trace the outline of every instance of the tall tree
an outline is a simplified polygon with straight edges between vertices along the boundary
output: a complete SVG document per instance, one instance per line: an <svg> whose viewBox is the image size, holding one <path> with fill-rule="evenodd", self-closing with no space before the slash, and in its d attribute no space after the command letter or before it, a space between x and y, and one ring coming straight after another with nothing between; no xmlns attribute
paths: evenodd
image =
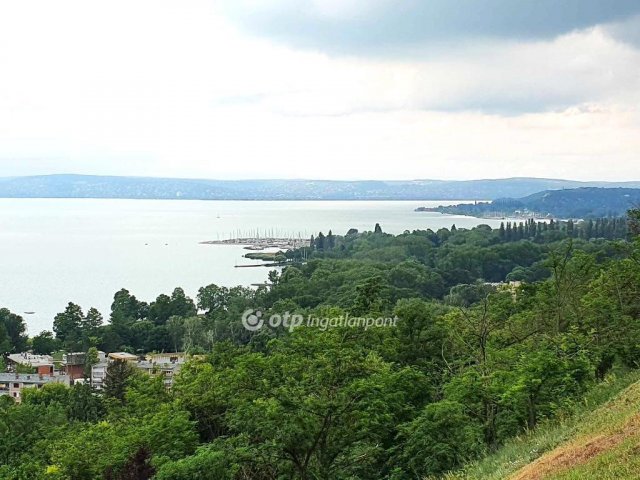
<svg viewBox="0 0 640 480"><path fill-rule="evenodd" d="M104 395L108 398L113 398L117 400L121 403L124 403L126 393L130 380L135 373L135 367L126 361L120 360L116 360L109 363L107 367L103 387Z"/></svg>
<svg viewBox="0 0 640 480"><path fill-rule="evenodd" d="M40 355L49 355L61 347L61 342L55 338L52 332L48 331L44 331L39 334L33 337L31 340L33 352Z"/></svg>
<svg viewBox="0 0 640 480"><path fill-rule="evenodd" d="M19 352L26 350L27 345L26 324L21 316L11 313L9 309L5 308L0 308L0 345L1 353L10 352L10 353Z"/></svg>
<svg viewBox="0 0 640 480"><path fill-rule="evenodd" d="M83 311L79 305L70 302L66 307L64 312L59 313L54 317L53 328L57 338L62 342L64 348L70 351L74 351L80 348L82 340L82 324L84 317Z"/></svg>

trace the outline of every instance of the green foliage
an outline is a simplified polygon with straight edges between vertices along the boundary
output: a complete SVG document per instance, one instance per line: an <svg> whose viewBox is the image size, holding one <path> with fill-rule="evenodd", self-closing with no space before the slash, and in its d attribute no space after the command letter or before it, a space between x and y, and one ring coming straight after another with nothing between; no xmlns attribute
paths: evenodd
<svg viewBox="0 0 640 480"><path fill-rule="evenodd" d="M84 315L80 306L70 302L65 309L65 311L56 315L53 324L53 329L56 335L56 338L62 342L64 348L69 351L77 351L80 347L82 338L81 327Z"/></svg>
<svg viewBox="0 0 640 480"><path fill-rule="evenodd" d="M110 362L106 370L105 378L103 384L103 388L105 397L114 399L122 403L124 403L128 385L132 378L137 373L135 369L129 362L121 360L117 360Z"/></svg>
<svg viewBox="0 0 640 480"><path fill-rule="evenodd" d="M396 461L402 466L401 470L406 471L406 478L418 478L443 473L462 463L480 454L484 448L481 426L469 419L462 404L449 401L441 401L427 405L424 409L415 419L401 427L398 439L399 446Z"/></svg>
<svg viewBox="0 0 640 480"><path fill-rule="evenodd" d="M94 423L102 419L106 414L106 405L103 397L88 384L75 384L70 390L68 395L67 414L70 421L87 422Z"/></svg>
<svg viewBox="0 0 640 480"><path fill-rule="evenodd" d="M286 254L290 263L279 273L269 274L272 286L257 288L206 286L199 290L196 306L179 288L147 305L124 289L116 293L107 326L95 309L84 314L74 303L55 318L56 340L45 332L31 340L35 350L49 353L55 341L87 352L87 370L96 359L97 348L137 352L182 350L199 354L182 367L169 392L162 378L143 375L127 362L111 362L102 392L96 392L88 385L52 385L24 392L22 405L5 398L0 404L0 477L11 479L126 479L133 478L184 479L196 478L403 479L440 475L487 451L513 444L514 437L549 425L585 404L610 378L610 371L639 366L640 353L640 241L606 240L621 233L620 219L588 223L508 224L494 231L488 226L407 232L396 236L375 232L317 235L311 248ZM397 317L395 328L314 328L245 330L239 320L246 309L334 318L343 315ZM0 342L10 351L23 340L19 317L3 311L13 327L0 323ZM551 434L542 444L553 445L563 432Z"/></svg>
<svg viewBox="0 0 640 480"><path fill-rule="evenodd" d="M61 341L55 338L52 332L48 331L44 331L37 335L32 337L31 341L32 345L33 353L40 355L51 355L54 351L59 350L62 346Z"/></svg>
<svg viewBox="0 0 640 480"><path fill-rule="evenodd" d="M47 384L40 388L39 389L33 388L24 389L22 393L22 402L26 405L37 405L45 407L55 404L66 408L68 404L69 392L69 388L63 384L55 383Z"/></svg>
<svg viewBox="0 0 640 480"><path fill-rule="evenodd" d="M0 308L0 354L21 352L26 350L27 343L26 326L22 317L12 313L7 308Z"/></svg>

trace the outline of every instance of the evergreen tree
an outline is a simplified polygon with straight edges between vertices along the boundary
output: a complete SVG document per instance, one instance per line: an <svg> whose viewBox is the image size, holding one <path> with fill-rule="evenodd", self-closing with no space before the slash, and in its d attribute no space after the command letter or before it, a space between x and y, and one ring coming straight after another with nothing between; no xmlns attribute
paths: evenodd
<svg viewBox="0 0 640 480"><path fill-rule="evenodd" d="M569 219L567 223L566 230L567 228L567 234L568 236L573 238L574 236L574 223L572 219Z"/></svg>
<svg viewBox="0 0 640 480"><path fill-rule="evenodd" d="M126 391L131 378L135 374L134 366L128 362L123 360L116 360L109 363L107 367L103 387L104 395L108 398L113 398L117 400L121 403L124 403Z"/></svg>
<svg viewBox="0 0 640 480"><path fill-rule="evenodd" d="M326 248L329 250L333 249L335 246L335 237L332 233L332 230L329 230L328 234L326 237Z"/></svg>

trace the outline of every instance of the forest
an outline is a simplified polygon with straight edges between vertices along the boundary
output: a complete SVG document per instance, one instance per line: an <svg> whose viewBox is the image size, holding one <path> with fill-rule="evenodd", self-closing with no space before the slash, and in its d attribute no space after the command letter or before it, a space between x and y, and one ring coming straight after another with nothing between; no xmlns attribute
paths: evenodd
<svg viewBox="0 0 640 480"><path fill-rule="evenodd" d="M185 351L193 355L167 391L161 377L146 376L120 361L110 365L103 391L95 391L90 384L52 385L25 391L21 404L0 396L0 478L16 480L168 479L378 479L402 480L439 477L493 451L517 435L572 412L590 391L610 376L638 368L640 354L640 210L630 210L627 217L594 219L584 222L506 222L495 230L485 225L470 229L418 230L390 236L378 224L371 232L317 233L308 248L282 253L287 266L269 274L269 284L260 288L203 286L193 300L180 287L146 304L124 289L116 293L106 320L95 308L85 312L73 302L53 319L53 330L28 338L22 317L0 308L0 348L5 354L31 349L36 353L101 350L135 353ZM344 315L399 318L394 328L263 328L253 332L242 327L242 314L249 309L272 314L292 313L330 318Z"/></svg>
<svg viewBox="0 0 640 480"><path fill-rule="evenodd" d="M496 216L531 215L535 212L536 216L548 216L556 218L573 219L580 219L623 216L626 211L640 202L640 188L613 188L581 187L557 190L548 190L534 193L521 198L497 198L491 202L481 202L469 203L433 208L421 208L417 210L482 217Z"/></svg>

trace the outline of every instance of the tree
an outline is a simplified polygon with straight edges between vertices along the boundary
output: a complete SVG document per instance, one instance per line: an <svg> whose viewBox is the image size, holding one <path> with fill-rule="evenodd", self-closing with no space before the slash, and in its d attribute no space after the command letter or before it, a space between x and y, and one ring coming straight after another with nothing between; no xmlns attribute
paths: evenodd
<svg viewBox="0 0 640 480"><path fill-rule="evenodd" d="M26 350L27 344L26 326L22 317L18 315L11 313L9 309L4 308L0 308L0 353L10 352L9 353L21 352Z"/></svg>
<svg viewBox="0 0 640 480"><path fill-rule="evenodd" d="M154 476L156 469L150 464L151 456L151 451L144 445L138 448L133 455L130 456L118 473L114 473L110 467L105 473L105 480L149 480Z"/></svg>
<svg viewBox="0 0 640 480"><path fill-rule="evenodd" d="M114 300L111 306L111 310L110 321L113 326L125 326L136 320L141 319L146 317L148 309L148 305L144 302L138 301L135 296L131 295L129 291L125 289L122 289L114 295Z"/></svg>
<svg viewBox="0 0 640 480"><path fill-rule="evenodd" d="M382 305L383 301L381 293L382 293L383 279L379 276L375 276L368 279L363 283L356 287L356 295L352 311L354 315L365 315L371 313L379 313L382 309Z"/></svg>
<svg viewBox="0 0 640 480"><path fill-rule="evenodd" d="M178 352L182 350L183 346L183 338L185 333L184 328L184 319L176 316L173 316L168 319L166 326L167 330L173 351Z"/></svg>
<svg viewBox="0 0 640 480"><path fill-rule="evenodd" d="M86 379L91 378L92 374L91 376L93 366L99 363L99 353L97 347L90 347L87 351L85 355L84 378Z"/></svg>
<svg viewBox="0 0 640 480"><path fill-rule="evenodd" d="M640 207L638 208L630 209L627 214L627 218L628 228L629 232L632 237L640 237Z"/></svg>
<svg viewBox="0 0 640 480"><path fill-rule="evenodd" d="M104 395L108 398L113 398L117 400L121 403L125 403L125 395L131 378L135 373L135 367L126 361L120 360L116 360L109 363L107 367L103 387Z"/></svg>
<svg viewBox="0 0 640 480"><path fill-rule="evenodd" d="M520 354L511 373L514 377L509 387L503 395L503 403L512 403L512 408L524 410L527 428L531 429L535 428L542 417L549 417L553 414L555 409L565 401L573 399L584 392L592 380L593 369L587 354L573 335L561 335L552 342L545 339L527 345Z"/></svg>
<svg viewBox="0 0 640 480"><path fill-rule="evenodd" d="M333 250L331 249L335 248L335 237L330 229L329 231L326 238L326 246L328 250Z"/></svg>
<svg viewBox="0 0 640 480"><path fill-rule="evenodd" d="M396 327L392 330L393 335L398 341L395 358L400 364L415 366L434 379L434 384L437 384L442 361L442 348L446 333L443 326L438 320L443 311L442 307L434 303L429 303L417 298L399 300L394 310L394 315L399 318Z"/></svg>
<svg viewBox="0 0 640 480"><path fill-rule="evenodd" d="M482 430L479 425L466 415L462 404L445 400L426 406L419 416L409 423L400 427L399 445L396 460L397 464L413 478L423 478L428 476L442 474L477 456L483 451Z"/></svg>
<svg viewBox="0 0 640 480"><path fill-rule="evenodd" d="M179 316L185 318L196 314L197 312L196 307L192 299L187 296L182 288L176 287L172 293L171 297L171 301L172 315Z"/></svg>
<svg viewBox="0 0 640 480"><path fill-rule="evenodd" d="M259 478L250 474L254 471L251 467L253 451L245 448L234 448L234 442L221 439L200 447L194 455L179 460L175 462L167 462L159 467L155 480L235 480L239 477L233 472L242 471L241 478Z"/></svg>
<svg viewBox="0 0 640 480"><path fill-rule="evenodd" d="M64 406L56 402L47 406L28 404L12 405L5 408L0 407L0 465L21 465L21 459L24 459L25 452L30 452L37 443L50 440L55 431L59 431L68 423ZM28 475L22 478L38 478Z"/></svg>
<svg viewBox="0 0 640 480"><path fill-rule="evenodd" d="M183 345L185 350L189 352L200 349L204 349L206 341L205 336L204 323L202 318L196 316L185 319L182 325L184 333L183 338Z"/></svg>
<svg viewBox="0 0 640 480"><path fill-rule="evenodd" d="M227 287L220 287L214 284L211 284L205 287L201 287L198 292L197 301L198 308L205 311L206 314L216 311L224 311L227 307L229 291Z"/></svg>
<svg viewBox="0 0 640 480"><path fill-rule="evenodd" d="M10 352L13 350L13 346L9 337L6 330L5 326L2 324L0 324L0 359L5 354Z"/></svg>
<svg viewBox="0 0 640 480"><path fill-rule="evenodd" d="M66 409L68 404L69 392L69 388L63 384L59 383L45 384L41 389L25 389L22 393L22 403L30 405L38 405L43 407L47 407L53 404L61 405Z"/></svg>
<svg viewBox="0 0 640 480"><path fill-rule="evenodd" d="M164 325L172 315L184 318L196 314L196 308L193 300L186 296L184 290L180 288L175 288L171 296L160 294L157 298L149 307L149 319L157 325Z"/></svg>
<svg viewBox="0 0 640 480"><path fill-rule="evenodd" d="M60 348L61 348L61 342L55 338L52 332L48 331L44 331L39 334L35 336L31 339L33 353L40 355L49 355Z"/></svg>
<svg viewBox="0 0 640 480"><path fill-rule="evenodd" d="M150 321L158 325L165 324L168 319L172 316L173 309L171 303L171 297L164 294L162 294L157 297L155 301L151 302L149 309L149 314L148 316Z"/></svg>
<svg viewBox="0 0 640 480"><path fill-rule="evenodd" d="M218 393L212 398L224 398L231 403L224 418L238 439L245 438L246 448L260 452L263 476L270 471L275 473L272 478L373 478L381 467L383 456L380 445L392 441L394 424L415 407L414 390L425 382L424 377L411 370L394 371L375 354L365 352L365 347L346 331L331 330L319 335L312 329L302 328L294 331L290 341L273 341L269 355L250 353L237 358L232 369L226 368L213 378L209 377L210 384L218 386Z"/></svg>
<svg viewBox="0 0 640 480"><path fill-rule="evenodd" d="M70 351L75 351L80 348L82 339L82 323L84 319L84 315L80 306L71 302L69 302L64 312L58 314L54 317L53 328L57 339L61 341L64 348Z"/></svg>
<svg viewBox="0 0 640 480"><path fill-rule="evenodd" d="M379 223L376 223L374 228L374 232L375 234L379 234L383 233L382 230L382 229Z"/></svg>
<svg viewBox="0 0 640 480"><path fill-rule="evenodd" d="M87 311L86 316L82 319L81 324L82 333L85 340L85 345L88 345L92 337L96 337L99 333L99 330L103 323L103 318L100 312L96 309L92 307Z"/></svg>
<svg viewBox="0 0 640 480"><path fill-rule="evenodd" d="M70 421L89 422L95 423L104 417L106 411L106 407L102 398L95 390L92 386L86 383L76 383L69 391L68 395L67 414Z"/></svg>

